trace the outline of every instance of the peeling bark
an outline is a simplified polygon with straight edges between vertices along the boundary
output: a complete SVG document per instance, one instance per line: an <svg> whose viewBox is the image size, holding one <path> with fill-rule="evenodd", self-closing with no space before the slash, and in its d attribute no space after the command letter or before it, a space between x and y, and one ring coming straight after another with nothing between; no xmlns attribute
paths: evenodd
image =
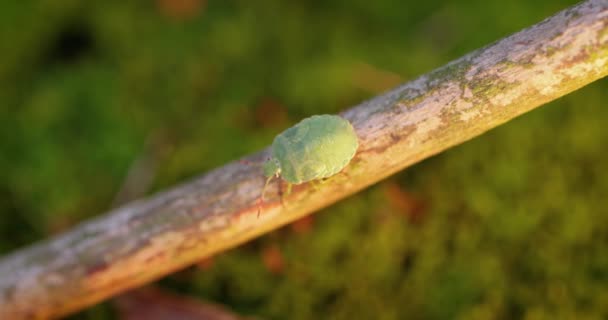
<svg viewBox="0 0 608 320"><path fill-rule="evenodd" d="M360 140L358 153L343 174L332 177L318 189L299 184L281 205L276 179L267 194L268 198L258 218L255 202L265 182L260 167L233 162L166 192L129 204L76 227L65 234L14 253L0 260L0 319L34 319L58 317L83 308L120 292L152 281L204 258L237 245L333 203L414 163L472 138L521 114L575 90L608 74L608 0L590 0L563 11L531 27L469 54L380 96L357 106L341 114L353 123ZM246 159L259 164L269 155L267 149Z"/></svg>

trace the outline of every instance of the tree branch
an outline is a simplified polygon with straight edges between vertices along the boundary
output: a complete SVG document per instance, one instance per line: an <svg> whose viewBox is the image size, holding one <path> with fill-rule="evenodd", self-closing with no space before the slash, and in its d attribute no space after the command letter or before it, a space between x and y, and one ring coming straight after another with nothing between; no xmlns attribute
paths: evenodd
<svg viewBox="0 0 608 320"><path fill-rule="evenodd" d="M124 290L152 281L203 258L235 246L335 202L412 164L474 137L523 113L566 94L608 74L608 0L589 0L557 14L527 29L482 48L380 96L344 112L343 116L352 122L360 139L360 149L345 171L346 175L336 175L317 190L306 184L297 186L281 205L276 180L267 193L268 199L258 218L255 202L260 195L264 180L259 167L233 162L166 192L127 205L76 227L65 234L14 253L0 261L0 319L12 319L56 317L78 310ZM269 154L267 150L246 158L253 162L261 162Z"/></svg>

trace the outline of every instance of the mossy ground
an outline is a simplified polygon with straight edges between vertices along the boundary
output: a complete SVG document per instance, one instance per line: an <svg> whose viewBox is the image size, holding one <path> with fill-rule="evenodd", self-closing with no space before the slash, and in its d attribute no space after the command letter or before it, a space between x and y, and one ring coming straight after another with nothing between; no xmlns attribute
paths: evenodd
<svg viewBox="0 0 608 320"><path fill-rule="evenodd" d="M107 1L43 0L0 3L0 249L1 255L60 231L113 206L129 172L141 169L144 192L151 193L266 146L282 129L312 114L335 113L559 11L576 1L512 1L493 4L485 1L426 1L414 4L379 1L284 2L270 1L192 1L188 12L175 5L180 1ZM425 161L313 216L160 281L165 288L227 305L235 311L271 319L602 319L608 317L608 181L607 80L601 80L549 105L529 113L482 136ZM113 318L112 304L106 303L73 316L82 319Z"/></svg>

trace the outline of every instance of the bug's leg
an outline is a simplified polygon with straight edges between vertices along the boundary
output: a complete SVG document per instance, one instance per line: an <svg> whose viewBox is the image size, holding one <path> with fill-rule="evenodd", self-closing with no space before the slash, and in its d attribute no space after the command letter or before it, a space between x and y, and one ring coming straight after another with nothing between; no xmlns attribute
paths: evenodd
<svg viewBox="0 0 608 320"><path fill-rule="evenodd" d="M319 180L312 180L311 179L310 184L315 190L316 191L318 191L320 189Z"/></svg>
<svg viewBox="0 0 608 320"><path fill-rule="evenodd" d="M278 181L279 186L278 191L282 207L283 205L284 207L284 195L282 186L283 184L282 179L279 179L279 183Z"/></svg>
<svg viewBox="0 0 608 320"><path fill-rule="evenodd" d="M292 183L288 183L287 187L286 196L289 196L291 194L292 188Z"/></svg>
<svg viewBox="0 0 608 320"><path fill-rule="evenodd" d="M270 181L271 181L274 176L270 176L266 181L261 194L260 198L258 200L258 207L257 216L259 217L261 209L262 204L263 206L264 201L264 197L265 193Z"/></svg>

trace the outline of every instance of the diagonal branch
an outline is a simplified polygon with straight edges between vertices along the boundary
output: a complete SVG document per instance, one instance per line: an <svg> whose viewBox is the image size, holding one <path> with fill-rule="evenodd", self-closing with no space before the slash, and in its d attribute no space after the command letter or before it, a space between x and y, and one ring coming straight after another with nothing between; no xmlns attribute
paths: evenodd
<svg viewBox="0 0 608 320"><path fill-rule="evenodd" d="M255 201L259 197L264 181L259 167L233 162L166 192L135 202L80 225L65 234L14 253L0 260L0 319L44 318L60 316L83 308L127 289L149 282L206 257L235 246L337 201L412 164L476 136L521 114L575 90L608 74L608 0L588 0L524 30L471 53L393 90L344 112L343 116L352 122L360 139L360 149L346 170L346 174L333 177L317 190L306 184L297 186L281 205L277 180L269 187L268 198L258 219ZM249 161L260 162L267 156L267 150L248 157Z"/></svg>

